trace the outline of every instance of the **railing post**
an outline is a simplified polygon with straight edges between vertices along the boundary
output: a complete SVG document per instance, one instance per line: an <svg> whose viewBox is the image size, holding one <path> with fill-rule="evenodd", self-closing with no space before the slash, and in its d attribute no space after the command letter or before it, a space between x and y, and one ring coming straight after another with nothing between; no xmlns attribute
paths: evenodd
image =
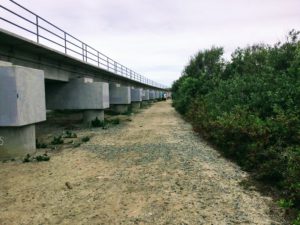
<svg viewBox="0 0 300 225"><path fill-rule="evenodd" d="M116 75L117 73L117 65L115 61L114 62L114 68Z"/></svg>
<svg viewBox="0 0 300 225"><path fill-rule="evenodd" d="M65 50L65 54L67 54L67 35L65 31L64 34L64 42Z"/></svg>
<svg viewBox="0 0 300 225"><path fill-rule="evenodd" d="M106 56L107 66L108 72L110 68L109 65L109 58L107 57Z"/></svg>
<svg viewBox="0 0 300 225"><path fill-rule="evenodd" d="M85 45L85 61L87 62L88 61L87 56L88 56L87 53L87 45Z"/></svg>
<svg viewBox="0 0 300 225"><path fill-rule="evenodd" d="M83 61L85 61L84 50L84 43L82 41L82 53Z"/></svg>
<svg viewBox="0 0 300 225"><path fill-rule="evenodd" d="M38 25L39 20L37 14L36 17L36 31L37 39L37 43L39 43L39 23Z"/></svg>
<svg viewBox="0 0 300 225"><path fill-rule="evenodd" d="M99 52L97 50L97 55L98 67L100 67L99 56Z"/></svg>

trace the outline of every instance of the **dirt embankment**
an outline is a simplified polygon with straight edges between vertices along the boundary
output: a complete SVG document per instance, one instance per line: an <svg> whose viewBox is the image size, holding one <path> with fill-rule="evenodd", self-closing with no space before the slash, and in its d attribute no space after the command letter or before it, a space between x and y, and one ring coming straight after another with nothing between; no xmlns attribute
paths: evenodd
<svg viewBox="0 0 300 225"><path fill-rule="evenodd" d="M92 136L91 140L77 148L66 148L51 154L50 162L30 163L22 163L18 162L0 163L0 225L27 224L168 224L212 224L216 225L243 224L286 224L280 216L282 212L277 208L271 198L263 196L257 192L255 188L245 189L239 184L249 176L237 166L221 157L219 153L210 147L192 132L190 125L183 121L171 106L169 102L160 102L132 117L132 121L105 130L101 129L81 130L77 132L79 136Z"/></svg>

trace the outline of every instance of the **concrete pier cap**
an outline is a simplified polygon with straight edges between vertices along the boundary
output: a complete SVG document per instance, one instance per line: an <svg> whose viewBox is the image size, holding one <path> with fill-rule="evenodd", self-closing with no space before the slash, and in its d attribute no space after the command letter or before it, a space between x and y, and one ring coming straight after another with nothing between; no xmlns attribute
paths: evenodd
<svg viewBox="0 0 300 225"><path fill-rule="evenodd" d="M46 105L47 109L52 110L83 110L83 122L88 126L90 126L92 121L96 119L96 118L102 121L104 120L104 109L109 108L109 87L108 83L104 82L95 82L92 78L82 77L84 78L72 79L68 82L46 82Z"/></svg>
<svg viewBox="0 0 300 225"><path fill-rule="evenodd" d="M131 102L140 102L142 101L143 93L143 89L141 88L131 87Z"/></svg>
<svg viewBox="0 0 300 225"><path fill-rule="evenodd" d="M143 89L142 96L142 100L144 101L148 101L149 99L149 90L147 89Z"/></svg>
<svg viewBox="0 0 300 225"><path fill-rule="evenodd" d="M116 83L109 83L109 95L110 109L115 112L118 113L126 113L128 110L128 108L131 103L131 87L129 86L123 85Z"/></svg>
<svg viewBox="0 0 300 225"><path fill-rule="evenodd" d="M0 68L0 159L9 159L17 157L24 157L26 154L35 152L36 148L35 143L36 143L35 136L35 123L41 122L46 120L45 94L44 77L44 72L41 70L18 66L14 66L9 63L1 63Z"/></svg>
<svg viewBox="0 0 300 225"><path fill-rule="evenodd" d="M155 99L159 99L159 91L157 89L155 92Z"/></svg>
<svg viewBox="0 0 300 225"><path fill-rule="evenodd" d="M153 100L151 101L155 100L156 95L155 97L155 91L153 90L149 90L149 100Z"/></svg>
<svg viewBox="0 0 300 225"><path fill-rule="evenodd" d="M143 95L143 89L141 88L131 87L131 109L133 112L137 112L140 109Z"/></svg>
<svg viewBox="0 0 300 225"><path fill-rule="evenodd" d="M164 95L164 92L163 91L159 91L159 98L162 99L163 99Z"/></svg>

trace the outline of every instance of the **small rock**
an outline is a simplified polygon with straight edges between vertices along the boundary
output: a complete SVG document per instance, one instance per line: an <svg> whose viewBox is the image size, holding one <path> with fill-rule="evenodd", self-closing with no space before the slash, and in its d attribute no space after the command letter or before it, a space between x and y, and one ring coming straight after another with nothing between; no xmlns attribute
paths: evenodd
<svg viewBox="0 0 300 225"><path fill-rule="evenodd" d="M65 185L66 185L68 189L72 189L72 187L70 183L68 182L66 182Z"/></svg>

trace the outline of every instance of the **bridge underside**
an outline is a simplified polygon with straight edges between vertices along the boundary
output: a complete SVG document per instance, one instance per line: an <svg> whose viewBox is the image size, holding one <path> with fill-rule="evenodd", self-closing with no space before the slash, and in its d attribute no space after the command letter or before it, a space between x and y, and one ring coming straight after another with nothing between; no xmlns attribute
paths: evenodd
<svg viewBox="0 0 300 225"><path fill-rule="evenodd" d="M6 159L18 157L35 151L35 124L46 120L46 110L81 110L83 114L83 121L88 127L95 118L102 120L104 119L104 110L109 108L118 112L122 113L131 108L135 110L140 107L140 103L162 98L167 91L162 89L156 88L116 74L106 70L71 57L57 51L10 33L6 31L0 30L0 136L2 140L0 147L0 159Z"/></svg>

